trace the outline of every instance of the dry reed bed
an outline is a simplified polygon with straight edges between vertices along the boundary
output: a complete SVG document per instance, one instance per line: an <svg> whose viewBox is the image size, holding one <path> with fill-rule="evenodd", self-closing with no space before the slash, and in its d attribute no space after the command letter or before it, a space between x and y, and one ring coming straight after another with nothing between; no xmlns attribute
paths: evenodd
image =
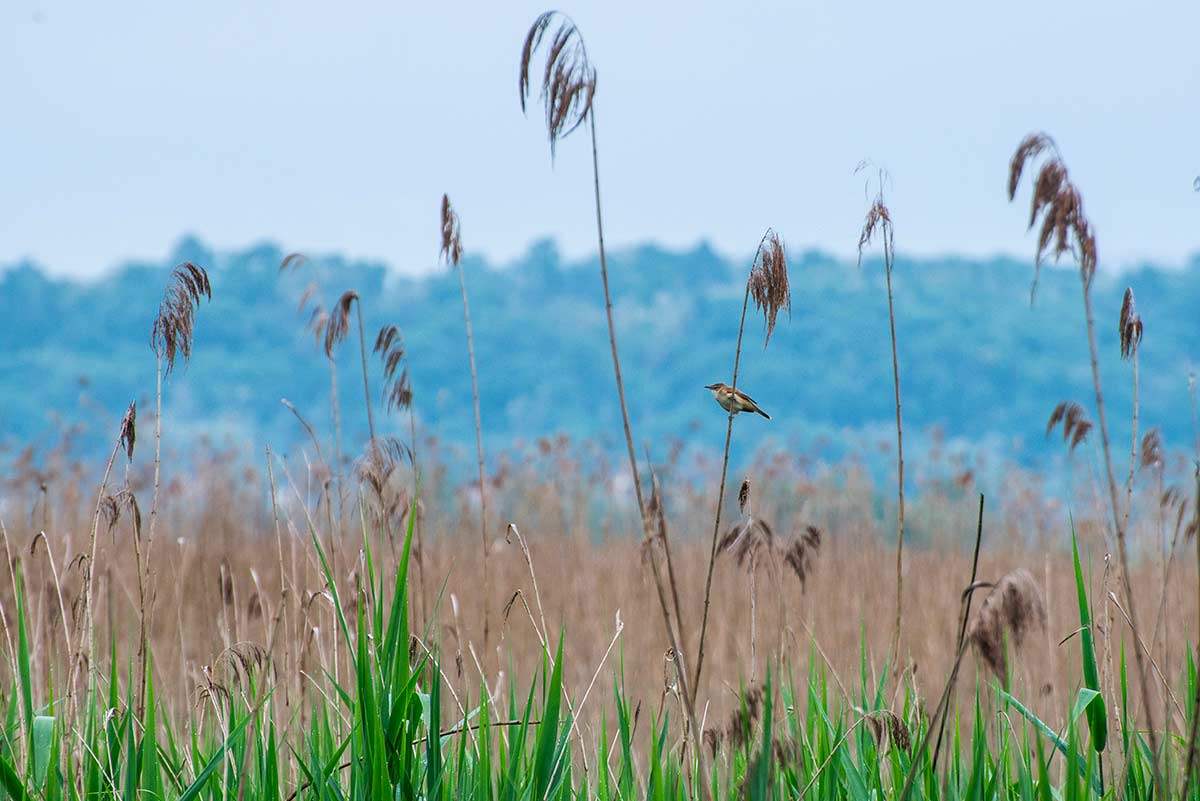
<svg viewBox="0 0 1200 801"><path fill-rule="evenodd" d="M423 545L413 574L417 619L435 618L425 642L442 650L445 677L461 697L477 697L482 674L493 691L513 674L528 682L540 663L542 625L553 639L564 632L566 690L581 695L613 635L618 610L625 625L620 647L627 693L647 711L668 703L682 720L677 692L663 684L666 638L635 512L589 484L589 468L560 442L527 459L508 458L490 490L501 520L513 521L528 545L534 575L516 536L506 536L502 521L490 527L489 595L483 596L476 495L435 468L424 486L419 528ZM266 644L271 620L284 608L274 658L286 708L305 710L313 694L327 691L321 670L345 671L347 654L339 653L331 600L307 528L311 520L324 547L330 547L328 519L311 478L277 462L278 540L267 486L259 472L226 458L166 488L151 576L158 604L149 635L158 695L175 718L198 714L197 701L208 681L233 681L226 650L238 643ZM808 474L779 459L760 462L751 472L766 476L753 507L783 545L795 530L814 525L821 531L802 585L780 548L740 564L732 551L717 556L708 644L708 669L697 694L699 713L719 722L735 707L738 688L763 678L767 661L782 653L801 677L814 659L828 672L831 692L858 695L862 643L874 683L891 639L895 601L889 512L871 513L877 490L853 464ZM986 516L979 579L993 583L1016 568L1026 568L1047 608L1047 625L1032 627L1010 662L1014 692L1049 721L1059 720L1080 676L1076 644L1058 645L1079 626L1062 505L1041 496L1035 483L1015 473ZM953 661L960 611L959 594L969 581L976 495L953 484L931 484L910 503L910 528L921 535L907 560L900 668L924 698L936 697ZM6 548L28 578L39 694L64 670L67 650L61 621L78 613L79 575L72 562L87 542L91 503L86 488L63 483L45 496L31 487L10 492L5 512ZM135 659L138 596L128 515L100 539L95 600L101 665L114 635L121 659ZM703 603L709 524L702 491L680 481L665 493L682 609L698 612ZM1174 687L1197 609L1195 584L1185 577L1191 559L1178 556L1154 655ZM1086 498L1078 504L1076 522L1095 600L1118 591L1115 563L1105 572L1102 508ZM361 526L348 502L330 559L336 564L342 605L351 609L363 571ZM401 532L403 504L392 499L390 524L377 523L378 498L365 512L377 561L389 576L396 565L396 540L377 531ZM1134 580L1141 609L1157 612L1164 564L1153 548L1143 548ZM1105 648L1130 637L1119 607L1096 600L1101 667L1112 671ZM749 663L750 563L756 564L754 617L757 645L753 674ZM0 573L0 601L10 622L14 611L11 573ZM1159 522L1150 515L1130 534L1135 543L1152 543ZM611 698L595 692L581 716L592 725ZM977 651L966 663L985 682L998 680ZM0 684L13 681L8 656L0 661ZM387 486L401 499L408 495L397 474ZM482 647L487 612L492 618L491 649ZM968 678L959 685L959 698L966 701L976 684ZM1174 698L1159 699L1165 705L1179 726ZM1155 494L1149 487L1139 502L1152 505ZM744 518L735 506L728 514L734 525ZM616 658L601 675L608 686ZM984 606L978 594L973 621Z"/></svg>

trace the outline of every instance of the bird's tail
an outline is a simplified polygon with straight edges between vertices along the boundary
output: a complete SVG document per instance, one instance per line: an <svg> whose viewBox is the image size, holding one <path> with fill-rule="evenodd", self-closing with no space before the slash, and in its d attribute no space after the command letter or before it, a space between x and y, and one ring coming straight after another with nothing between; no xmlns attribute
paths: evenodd
<svg viewBox="0 0 1200 801"><path fill-rule="evenodd" d="M771 418L769 414L759 408L755 407L755 411L766 419L770 420Z"/></svg>

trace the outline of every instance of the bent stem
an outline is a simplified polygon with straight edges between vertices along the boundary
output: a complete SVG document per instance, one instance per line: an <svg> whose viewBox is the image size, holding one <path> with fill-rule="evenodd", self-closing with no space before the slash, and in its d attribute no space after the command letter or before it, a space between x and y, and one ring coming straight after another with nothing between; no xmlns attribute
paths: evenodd
<svg viewBox="0 0 1200 801"><path fill-rule="evenodd" d="M898 491L898 533L896 575L896 612L891 647L893 658L899 659L900 632L902 619L903 579L903 555L905 528L904 469L900 381L898 370L897 342L891 277L893 256L888 237L884 237L885 268L891 341L895 400L897 440Z"/></svg>
<svg viewBox="0 0 1200 801"><path fill-rule="evenodd" d="M1114 472L1099 370L1089 280L1084 276L1081 281L1092 375L1109 493L1114 526L1116 531L1121 569L1122 584L1135 641L1134 649L1139 678L1140 691L1145 712L1148 737L1153 758L1154 782L1159 791L1156 796L1161 797L1162 779L1158 764L1159 752L1158 733L1155 728L1146 665L1146 657L1140 644L1140 632L1131 583L1126 533L1121 512Z"/></svg>
<svg viewBox="0 0 1200 801"><path fill-rule="evenodd" d="M692 682L692 687L699 689L705 653L704 648L711 598L711 588L718 542L724 493L726 483L733 423L735 412L730 410L727 422L727 429L723 453L721 475L717 497L713 531L711 540L709 561L707 569L701 627L699 637L696 669ZM750 294L750 283L747 281L739 325L732 379L731 390L736 391L745 320ZM752 273L762 251L762 246L772 232L768 230L763 236L756 250L751 266Z"/></svg>

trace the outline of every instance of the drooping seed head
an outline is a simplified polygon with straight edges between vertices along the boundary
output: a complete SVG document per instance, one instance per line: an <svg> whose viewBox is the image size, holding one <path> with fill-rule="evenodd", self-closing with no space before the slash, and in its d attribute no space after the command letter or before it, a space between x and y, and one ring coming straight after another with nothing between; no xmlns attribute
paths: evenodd
<svg viewBox="0 0 1200 801"><path fill-rule="evenodd" d="M136 400L130 402L130 404L121 422L119 438L119 446L125 449L128 461L131 461L136 439Z"/></svg>
<svg viewBox="0 0 1200 801"><path fill-rule="evenodd" d="M462 252L460 220L447 195L443 194L441 209L441 257L448 264L455 266L460 264Z"/></svg>
<svg viewBox="0 0 1200 801"><path fill-rule="evenodd" d="M1143 332L1143 322L1136 309L1132 288L1126 288L1119 320L1119 330L1121 355L1123 359L1129 359L1139 347Z"/></svg>
<svg viewBox="0 0 1200 801"><path fill-rule="evenodd" d="M1073 451L1089 434L1093 425L1080 405L1071 401L1063 401L1056 406L1048 420L1046 432L1048 438L1056 426L1062 424L1064 442L1069 442L1069 451Z"/></svg>
<svg viewBox="0 0 1200 801"><path fill-rule="evenodd" d="M1047 134L1038 132L1027 136L1019 145L1010 163L1008 182L1008 195L1011 202L1014 198L1019 182L1027 164L1043 154L1049 155L1034 179L1029 225L1030 230L1036 224L1038 217L1042 216L1042 226L1039 230L1035 262L1035 275L1031 290L1031 301L1036 290L1041 266L1047 255L1052 255L1056 261L1064 254L1072 255L1078 262L1081 279L1086 287L1090 287L1097 265L1096 239L1084 212L1082 196L1072 181L1053 140Z"/></svg>
<svg viewBox="0 0 1200 801"><path fill-rule="evenodd" d="M177 354L182 356L185 363L190 360L193 341L195 311L202 297L211 300L211 284L206 270L188 261L176 268L171 275L152 328L151 345L156 355L165 362L165 373L169 374L174 368Z"/></svg>
<svg viewBox="0 0 1200 801"><path fill-rule="evenodd" d="M350 329L350 313L354 303L359 300L358 294L353 290L347 290L339 299L332 312L325 317L324 332L324 349L327 357L332 358L333 349L348 336ZM313 320L318 319L314 314Z"/></svg>
<svg viewBox="0 0 1200 801"><path fill-rule="evenodd" d="M1045 628L1047 620L1046 608L1036 581L1026 568L1018 568L1004 576L990 591L968 631L968 638L981 658L998 677L1005 679L1007 671L1006 643L1010 643L1014 650L1019 649L1030 631Z"/></svg>
<svg viewBox="0 0 1200 801"><path fill-rule="evenodd" d="M544 102L547 131L553 157L558 140L569 134L585 121L591 112L596 86L596 71L589 61L584 41L572 18L556 11L548 11L538 16L528 31L522 48L519 71L519 95L522 111L525 112L532 85L530 74L533 58L541 47L548 31L553 27L554 33L550 39L541 81L540 98Z"/></svg>
<svg viewBox="0 0 1200 801"><path fill-rule="evenodd" d="M778 313L782 310L786 310L790 318L791 308L791 299L785 251L777 233L769 228L760 243L755 260L748 278L748 289L757 309L762 313L766 330L764 349L769 341L774 329Z"/></svg>
<svg viewBox="0 0 1200 801"><path fill-rule="evenodd" d="M374 353L379 354L383 363L384 374L383 403L388 410L406 409L410 407L412 400L412 391L407 370L406 351L400 330L394 323L380 328L374 347Z"/></svg>

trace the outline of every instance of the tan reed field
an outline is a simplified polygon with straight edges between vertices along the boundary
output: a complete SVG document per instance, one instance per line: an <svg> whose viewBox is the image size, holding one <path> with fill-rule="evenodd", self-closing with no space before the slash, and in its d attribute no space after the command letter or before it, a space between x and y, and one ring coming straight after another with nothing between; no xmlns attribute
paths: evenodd
<svg viewBox="0 0 1200 801"><path fill-rule="evenodd" d="M429 477L423 482L414 567L414 626L423 625L425 647L441 650L447 680L463 696L475 696L483 679L494 692L513 676L532 675L541 661L543 632L565 637L565 687L586 687L614 633L618 613L625 626L619 643L627 698L648 710L680 703L636 512L600 483L587 463L592 451L561 439L504 458L491 487L491 501L502 516L489 529L490 594L485 595L478 546L478 493L450 480L442 448L431 439L423 446ZM274 617L283 609L273 665L287 707L302 715L314 693L329 692L321 672L345 673L349 657L340 646L329 590L307 531L311 524L335 565L344 604L363 579L363 519L382 571L393 572L412 481L411 470L393 465L380 496L364 482L362 516L355 498L346 498L340 518L327 515L320 485L329 473L274 456L275 508L266 471L226 452L173 477L164 490L158 545L149 569L155 609L148 633L160 703L181 721L197 713L197 701L238 642L265 646ZM789 458L762 458L746 471L758 477L742 509L732 506L714 569L708 668L697 696L707 720L722 720L737 708L739 689L764 681L767 664L784 665L804 676L814 667L826 671L831 691L853 697L863 663L877 682L892 634L894 550L889 512L872 513L884 492L853 462L808 472ZM978 595L966 670L989 682L1006 681L1054 726L1079 682L1078 623L1064 502L1044 495L1035 477L1012 468L1001 500L986 508L979 582L1002 582L994 595ZM901 659L889 668L923 698L935 697L954 660L954 641L961 614L958 593L969 577L977 500L969 474L957 481L930 482L909 499L910 546L906 572ZM21 565L30 594L35 683L43 693L68 665L63 619L79 615L79 555L87 545L93 500L81 465L58 465L43 492L34 473L7 489L3 541L10 561ZM138 639L138 573L131 553L135 522L125 513L98 538L95 626L101 662L115 641L120 659L133 659ZM680 480L662 488L683 609L701 608L708 551L703 481ZM1075 518L1095 604L1102 667L1111 670L1107 649L1128 636L1111 557L1096 499L1076 499ZM1185 718L1179 669L1198 610L1189 559L1176 557L1153 654L1174 694L1154 698L1180 723ZM1176 516L1138 515L1130 537L1137 543L1136 586L1141 607L1156 612L1164 583L1158 531L1172 535ZM1020 645L989 607L1001 606L1014 583L1033 598ZM610 697L600 696L582 713L582 724L595 727ZM12 620L12 573L0 574L0 602ZM0 661L0 686L13 682L12 661ZM1148 486L1134 501L1156 506L1157 490ZM491 648L482 646L489 613L495 630ZM958 696L968 702L977 683L965 681ZM134 494L151 476L134 476Z"/></svg>

